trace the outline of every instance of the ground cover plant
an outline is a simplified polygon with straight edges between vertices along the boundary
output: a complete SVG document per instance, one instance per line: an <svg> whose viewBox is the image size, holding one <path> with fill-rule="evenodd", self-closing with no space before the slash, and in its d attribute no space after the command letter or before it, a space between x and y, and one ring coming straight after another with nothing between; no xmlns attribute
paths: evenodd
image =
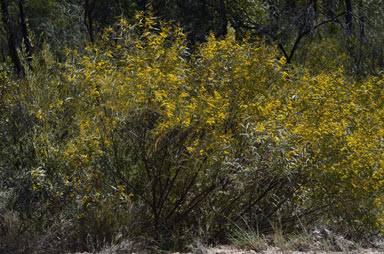
<svg viewBox="0 0 384 254"><path fill-rule="evenodd" d="M8 65L1 65L0 124L0 202L0 250L24 253L51 253L74 251L94 251L122 239L143 239L163 250L181 250L197 238L209 243L225 241L239 228L251 228L262 235L272 231L278 223L284 232L298 231L297 222L313 224L321 220L332 225L350 238L363 239L379 235L384 231L383 188L384 80L380 74L357 79L345 74L343 68L314 71L287 63L277 48L247 36L237 41L235 31L229 24L227 36L219 39L212 33L205 42L190 50L185 34L179 26L139 12L134 23L123 18L83 49L66 51L65 61L58 61L47 44L30 58L25 52L20 51L25 76L17 78Z"/></svg>

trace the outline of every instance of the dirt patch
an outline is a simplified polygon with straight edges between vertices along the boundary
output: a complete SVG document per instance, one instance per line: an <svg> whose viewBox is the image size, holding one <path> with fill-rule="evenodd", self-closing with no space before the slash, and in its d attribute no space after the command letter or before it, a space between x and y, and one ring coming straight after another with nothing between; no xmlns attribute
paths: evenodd
<svg viewBox="0 0 384 254"><path fill-rule="evenodd" d="M278 248L274 247L272 247L265 251L258 252L251 250L242 250L235 248L231 246L220 246L218 247L212 248L208 248L204 250L198 250L189 254L259 254L257 253L264 254L335 254L339 253L339 254L343 253L364 254L369 254L373 253L377 254L382 253L384 254L384 250L366 249L362 249L346 252L347 251L341 252L320 251L318 250L304 251L300 251L282 250ZM172 253L175 254L182 254L180 253Z"/></svg>
<svg viewBox="0 0 384 254"><path fill-rule="evenodd" d="M127 241L118 245L104 249L103 251L98 252L98 254L151 254L155 253L174 254L340 254L344 253L353 254L384 254L384 249L364 248L360 248L353 250L347 251L332 251L320 250L314 246L313 249L308 250L304 251L296 251L288 249L281 249L277 247L269 247L265 250L259 251L240 249L233 246L227 245L222 245L215 247L205 247L202 245L193 249L193 251L187 253L181 252L172 252L157 251L148 249L148 246L138 246ZM81 253L73 253L76 254L92 254L88 252L83 252Z"/></svg>

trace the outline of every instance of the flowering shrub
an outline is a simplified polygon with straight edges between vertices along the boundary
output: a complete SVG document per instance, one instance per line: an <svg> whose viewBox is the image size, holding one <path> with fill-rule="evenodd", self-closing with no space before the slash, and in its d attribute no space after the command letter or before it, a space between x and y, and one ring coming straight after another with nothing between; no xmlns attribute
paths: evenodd
<svg viewBox="0 0 384 254"><path fill-rule="evenodd" d="M382 137L383 132L382 77L368 77L363 82L350 79L340 70L312 75L306 70L290 69L274 48L246 40L239 42L230 28L226 39L218 40L212 35L192 53L188 50L185 36L177 26L138 13L136 25L129 24L123 19L112 29L107 29L100 41L86 47L83 52L68 51L66 63L57 63L46 49L32 61L34 72L27 72L25 80L14 82L4 70L0 77L7 85L6 94L2 98L6 105L2 113L2 158L15 154L2 162L2 174L13 183L22 178L27 184L14 189L15 195L26 193L32 197L29 217L37 221L54 215L72 223L77 230L70 238L76 248L100 248L104 241L113 242L120 232L130 236L139 234L154 238L169 247L179 248L191 236L198 235L209 240L218 240L243 222L263 232L272 231L274 222L280 221L287 230L294 230L296 219L311 220L322 218L344 227L352 237L383 230L382 195L383 184ZM33 230L45 230L37 225Z"/></svg>

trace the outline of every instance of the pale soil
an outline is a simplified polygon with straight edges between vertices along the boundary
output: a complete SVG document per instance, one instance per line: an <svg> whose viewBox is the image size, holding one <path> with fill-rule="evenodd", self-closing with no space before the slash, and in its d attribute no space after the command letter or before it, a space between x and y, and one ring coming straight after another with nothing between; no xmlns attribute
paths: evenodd
<svg viewBox="0 0 384 254"><path fill-rule="evenodd" d="M294 251L286 250L284 251L277 248L271 248L265 251L260 252L256 252L252 250L240 250L230 246L218 246L220 247L212 248L208 248L205 253L203 252L199 253L198 251L196 254L250 254L254 254L258 253L265 254L316 254L334 254L339 253L368 254L375 253L377 254L382 253L384 254L384 250L366 249L362 249L346 252L348 251L342 252L332 252L313 250L304 252L298 251ZM178 253L173 253L176 254Z"/></svg>
<svg viewBox="0 0 384 254"><path fill-rule="evenodd" d="M204 250L200 250L189 253L180 253L178 252L169 254L340 254L344 253L355 254L384 254L384 250L368 249L361 249L357 250L340 252L322 251L317 250L305 251L301 251L281 250L278 248L272 247L265 251L257 252L250 250L243 250L239 249L229 246L221 246L213 248L208 248ZM97 254L143 254L139 251L132 252L130 251L125 251L121 249L117 251L109 250L105 250ZM83 252L84 253L74 253L77 254L91 254ZM148 254L148 250L143 253Z"/></svg>
<svg viewBox="0 0 384 254"><path fill-rule="evenodd" d="M320 251L316 250L301 252L303 251L291 251L289 250L283 251L277 248L270 248L269 250L258 252L251 250L242 250L229 247L225 246L219 246L221 247L207 249L206 252L182 253L177 252L172 254L341 254L345 253L354 254L384 254L384 250L365 249L361 249L347 252L340 252ZM127 252L121 251L115 252L103 251L98 254L121 254L142 254L139 252ZM74 253L77 254L91 254L84 252L82 253ZM148 254L147 250L145 253Z"/></svg>
<svg viewBox="0 0 384 254"><path fill-rule="evenodd" d="M361 248L356 250L338 252L322 250L323 251L312 249L314 250L301 251L283 250L276 247L270 247L266 250L258 252L251 250L247 250L239 249L235 247L226 245L222 245L222 246L206 248L201 248L196 249L192 252L187 253L173 252L175 253L159 252L156 253L173 254L340 254L344 253L353 254L384 254L384 249ZM153 251L137 249L125 248L128 246L116 246L111 248L107 248L101 251L96 254L152 254ZM74 253L77 254L92 254L87 252L81 253Z"/></svg>

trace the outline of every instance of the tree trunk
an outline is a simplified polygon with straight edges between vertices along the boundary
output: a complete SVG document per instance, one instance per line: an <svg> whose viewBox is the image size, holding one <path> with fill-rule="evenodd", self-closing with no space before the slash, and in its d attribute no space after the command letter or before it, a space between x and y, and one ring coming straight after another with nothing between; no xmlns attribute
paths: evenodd
<svg viewBox="0 0 384 254"><path fill-rule="evenodd" d="M227 32L228 32L227 29L228 24L227 15L227 8L225 0L220 0L220 4L219 9L218 7L220 13L221 19L221 28L218 33L217 36L226 36Z"/></svg>
<svg viewBox="0 0 384 254"><path fill-rule="evenodd" d="M345 14L346 25L347 33L350 34L352 33L352 27L353 29L352 23L353 13L351 0L345 0L346 8L346 16Z"/></svg>
<svg viewBox="0 0 384 254"><path fill-rule="evenodd" d="M15 67L16 73L19 75L23 75L24 71L24 70L17 52L16 45L15 36L13 32L13 30L10 23L10 19L8 11L8 1L6 0L0 0L2 18L2 22L6 32L7 40L8 44L9 54L13 63Z"/></svg>
<svg viewBox="0 0 384 254"><path fill-rule="evenodd" d="M30 61L32 56L32 45L29 39L28 34L28 27L27 27L23 3L24 5L24 0L19 0L18 5L19 3L20 26L21 25L23 36L23 38L26 50L28 57L28 61Z"/></svg>
<svg viewBox="0 0 384 254"><path fill-rule="evenodd" d="M145 0L136 0L137 5L139 10L142 11L146 11L147 1Z"/></svg>
<svg viewBox="0 0 384 254"><path fill-rule="evenodd" d="M94 37L93 24L93 20L92 13L95 6L96 0L85 0L84 13L84 22L88 32L89 38L91 42L94 42Z"/></svg>

